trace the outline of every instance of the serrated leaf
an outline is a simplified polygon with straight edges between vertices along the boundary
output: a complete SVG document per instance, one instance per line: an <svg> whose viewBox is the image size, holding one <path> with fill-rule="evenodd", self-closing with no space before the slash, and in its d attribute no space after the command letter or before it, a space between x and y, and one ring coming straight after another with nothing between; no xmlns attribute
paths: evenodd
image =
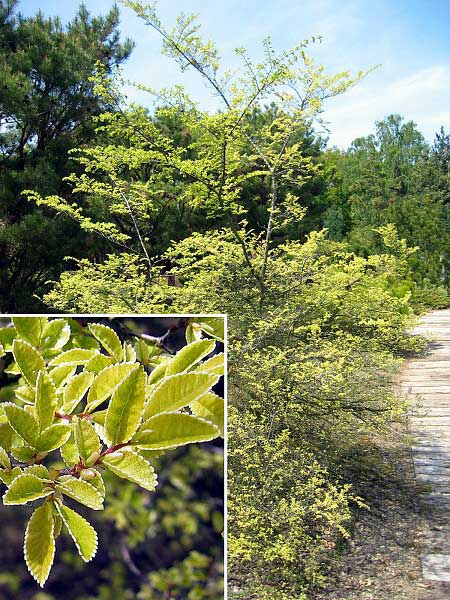
<svg viewBox="0 0 450 600"><path fill-rule="evenodd" d="M210 392L190 403L190 408L195 415L199 417L212 422L218 427L222 436L224 432L224 400L213 392Z"/></svg>
<svg viewBox="0 0 450 600"><path fill-rule="evenodd" d="M55 423L42 431L39 436L36 442L36 449L40 452L49 452L62 446L69 439L71 432L71 428L69 424L65 423Z"/></svg>
<svg viewBox="0 0 450 600"><path fill-rule="evenodd" d="M132 371L137 367L136 363L123 363L107 367L97 375L89 391L87 401L86 412L91 412L111 395L112 395L115 389L127 376Z"/></svg>
<svg viewBox="0 0 450 600"><path fill-rule="evenodd" d="M83 460L84 464L88 458L95 452L100 452L101 446L99 438L93 425L87 419L77 419L73 426L74 430L75 441L78 451L79 457Z"/></svg>
<svg viewBox="0 0 450 600"><path fill-rule="evenodd" d="M17 337L27 342L36 347L40 346L41 336L43 331L47 323L47 317L12 317L12 321L17 333Z"/></svg>
<svg viewBox="0 0 450 600"><path fill-rule="evenodd" d="M53 493L54 490L48 488L40 478L30 473L22 473L15 478L6 492L3 497L3 503L6 505L22 505L40 498L45 497Z"/></svg>
<svg viewBox="0 0 450 600"><path fill-rule="evenodd" d="M62 411L67 414L71 414L75 409L92 384L94 379L94 374L86 371L84 371L76 375L69 381L64 389Z"/></svg>
<svg viewBox="0 0 450 600"><path fill-rule="evenodd" d="M211 423L199 418L183 413L166 413L157 415L144 422L138 432L132 440L132 444L145 449L156 450L173 448L187 444L197 442L208 441L218 437L219 431L217 427Z"/></svg>
<svg viewBox="0 0 450 600"><path fill-rule="evenodd" d="M30 446L34 447L39 433L39 423L33 415L21 408L13 404L5 403L4 406L4 410L10 425L15 432Z"/></svg>
<svg viewBox="0 0 450 600"><path fill-rule="evenodd" d="M64 462L68 467L72 467L79 462L78 450L77 446L75 442L73 431L72 432L65 444L62 445L60 449L61 456Z"/></svg>
<svg viewBox="0 0 450 600"><path fill-rule="evenodd" d="M42 371L40 371L37 378L36 385L36 397L35 404L36 412L39 424L41 430L45 429L51 425L54 419L55 411L57 406L56 387L49 375Z"/></svg>
<svg viewBox="0 0 450 600"><path fill-rule="evenodd" d="M80 515L71 509L59 503L56 505L59 513L65 525L77 548L80 555L85 562L89 562L96 554L98 542L97 534L93 527Z"/></svg>
<svg viewBox="0 0 450 600"><path fill-rule="evenodd" d="M201 340L200 341L196 341L186 346L180 350L168 364L166 372L166 375L170 375L183 372L189 369L214 350L215 346L215 340Z"/></svg>
<svg viewBox="0 0 450 600"><path fill-rule="evenodd" d="M103 354L97 354L85 364L85 369L90 372L97 374L104 369L109 366L113 364L113 359L110 357Z"/></svg>
<svg viewBox="0 0 450 600"><path fill-rule="evenodd" d="M105 430L108 437L113 445L126 442L133 436L137 429L141 418L145 399L145 373L142 367L138 367L128 375L124 381L117 387L109 404L106 415L105 422Z"/></svg>
<svg viewBox="0 0 450 600"><path fill-rule="evenodd" d="M16 477L18 477L22 472L21 468L17 466L11 469L0 469L0 479L3 483L9 487Z"/></svg>
<svg viewBox="0 0 450 600"><path fill-rule="evenodd" d="M20 446L11 446L11 452L12 456L17 460L21 462L27 462L31 460L36 455L36 451L34 448L27 445Z"/></svg>
<svg viewBox="0 0 450 600"><path fill-rule="evenodd" d="M87 469L82 471L80 477L85 480L93 486L100 494L104 501L105 497L106 491L104 482L100 472L95 469ZM93 472L93 477L87 477L87 472Z"/></svg>
<svg viewBox="0 0 450 600"><path fill-rule="evenodd" d="M204 372L213 373L219 375L224 375L224 353L218 353L205 361L195 368L195 372Z"/></svg>
<svg viewBox="0 0 450 600"><path fill-rule="evenodd" d="M102 324L93 324L88 324L88 328L92 334L100 343L109 355L114 358L116 362L121 361L123 356L123 350L121 342L114 330Z"/></svg>
<svg viewBox="0 0 450 600"><path fill-rule="evenodd" d="M145 420L157 414L165 412L172 412L186 406L193 401L197 399L211 389L219 380L219 376L213 375L206 373L179 373L165 378L152 393L149 400L146 404L143 419Z"/></svg>
<svg viewBox="0 0 450 600"><path fill-rule="evenodd" d="M69 365L76 366L85 364L97 354L98 354L98 350L79 348L73 348L62 353L57 356L50 361L49 366Z"/></svg>
<svg viewBox="0 0 450 600"><path fill-rule="evenodd" d="M64 319L54 319L46 324L43 330L41 338L41 348L46 351L53 350L57 350L62 348L66 345L70 338L71 330L68 322Z"/></svg>
<svg viewBox="0 0 450 600"><path fill-rule="evenodd" d="M13 354L17 365L21 373L28 384L33 387L35 386L37 377L39 372L40 371L45 369L45 363L39 352L29 343L23 340L15 339L13 343Z"/></svg>
<svg viewBox="0 0 450 600"><path fill-rule="evenodd" d="M61 483L57 483L56 489L62 493L85 505L94 510L103 510L103 498L97 489L86 481L69 476L68 476L60 479Z"/></svg>
<svg viewBox="0 0 450 600"><path fill-rule="evenodd" d="M70 365L61 365L54 368L49 371L49 375L55 385L56 388L59 389L72 377L76 370L76 366Z"/></svg>
<svg viewBox="0 0 450 600"><path fill-rule="evenodd" d="M42 588L47 579L53 563L55 550L53 511L52 506L49 502L46 502L36 509L32 515L26 529L24 545L24 556L29 571L33 577L39 584Z"/></svg>
<svg viewBox="0 0 450 600"><path fill-rule="evenodd" d="M150 491L154 491L157 484L157 477L152 466L141 456L136 452L130 449L122 450L115 457L114 453L107 455L103 458L102 462L107 468L120 477L133 482Z"/></svg>
<svg viewBox="0 0 450 600"><path fill-rule="evenodd" d="M6 452L4 448L0 447L0 466L6 469L11 469L11 462L7 452Z"/></svg>

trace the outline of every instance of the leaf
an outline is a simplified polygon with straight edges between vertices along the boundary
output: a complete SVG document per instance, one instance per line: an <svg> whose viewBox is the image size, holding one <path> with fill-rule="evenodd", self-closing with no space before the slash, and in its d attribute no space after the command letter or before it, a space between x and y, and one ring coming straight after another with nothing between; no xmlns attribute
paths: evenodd
<svg viewBox="0 0 450 600"><path fill-rule="evenodd" d="M97 339L110 356L114 358L116 362L121 361L123 356L123 350L121 342L114 330L102 324L88 324L88 327L93 336Z"/></svg>
<svg viewBox="0 0 450 600"><path fill-rule="evenodd" d="M22 472L28 474L32 474L42 479L47 480L51 480L50 478L50 474L48 470L44 465L40 464L36 464L24 468Z"/></svg>
<svg viewBox="0 0 450 600"><path fill-rule="evenodd" d="M147 404L146 405L143 418L145 420L157 414L165 412L173 412L187 405L201 396L211 389L219 381L219 376L213 375L206 373L181 373L165 378L157 388L153 391Z"/></svg>
<svg viewBox="0 0 450 600"><path fill-rule="evenodd" d="M113 445L126 442L133 436L137 429L141 418L145 399L145 373L142 367L138 367L128 375L124 381L117 387L109 404L106 415L105 422L105 430L108 437Z"/></svg>
<svg viewBox="0 0 450 600"><path fill-rule="evenodd" d="M183 372L187 370L213 351L215 347L215 340L201 340L192 343L182 348L168 364L167 368L166 375L170 375Z"/></svg>
<svg viewBox="0 0 450 600"><path fill-rule="evenodd" d="M41 430L45 429L53 423L55 412L57 405L56 388L50 376L43 371L40 371L37 378L36 385L36 395L35 406L38 420Z"/></svg>
<svg viewBox="0 0 450 600"><path fill-rule="evenodd" d="M37 440L36 445L36 449L40 452L49 452L62 446L69 439L71 432L71 428L69 424L65 423L55 423L42 431Z"/></svg>
<svg viewBox="0 0 450 600"><path fill-rule="evenodd" d="M54 526L52 503L46 502L36 509L32 515L26 529L24 544L24 556L29 571L35 580L36 580L42 588L47 579L53 563L55 551Z"/></svg>
<svg viewBox="0 0 450 600"><path fill-rule="evenodd" d="M30 473L22 473L15 478L6 492L3 497L3 503L6 505L22 505L40 498L46 497L54 492L54 490L47 487L43 481L38 477Z"/></svg>
<svg viewBox="0 0 450 600"><path fill-rule="evenodd" d="M215 438L219 435L219 431L216 426L202 419L183 413L165 413L153 417L143 423L140 429L133 439L132 444L145 449L151 449L155 450L172 448L191 443L211 440Z"/></svg>
<svg viewBox="0 0 450 600"><path fill-rule="evenodd" d="M0 423L0 447L1 447L8 451L10 450L12 445L14 434L13 430L8 423Z"/></svg>
<svg viewBox="0 0 450 600"><path fill-rule="evenodd" d="M103 510L103 498L97 489L86 481L69 476L65 476L60 479L56 486L57 490L94 510Z"/></svg>
<svg viewBox="0 0 450 600"><path fill-rule="evenodd" d="M21 462L26 462L31 461L36 454L36 449L27 445L23 445L21 446L15 446L11 447L11 453L15 459Z"/></svg>
<svg viewBox="0 0 450 600"><path fill-rule="evenodd" d="M100 494L104 501L106 492L105 485L103 479L101 475L98 470L92 469L86 469L81 472L80 477L84 480L88 481L88 483L94 487ZM92 472L92 477L88 477L87 474L88 472Z"/></svg>
<svg viewBox="0 0 450 600"><path fill-rule="evenodd" d="M35 405L35 389L27 385L23 385L16 388L15 393L16 398L23 402L23 403L28 404Z"/></svg>
<svg viewBox="0 0 450 600"><path fill-rule="evenodd" d="M46 324L43 330L41 338L41 348L45 351L54 350L58 350L64 347L70 339L71 331L69 324L65 319L54 319Z"/></svg>
<svg viewBox="0 0 450 600"><path fill-rule="evenodd" d="M13 355L18 367L24 378L30 386L35 387L37 376L40 370L45 370L45 364L43 359L39 352L30 344L24 340L15 339L13 343Z"/></svg>
<svg viewBox="0 0 450 600"><path fill-rule="evenodd" d="M65 444L60 447L61 456L65 464L69 467L73 466L79 462L78 448L75 442L73 431L72 432Z"/></svg>
<svg viewBox="0 0 450 600"><path fill-rule="evenodd" d="M136 452L130 449L122 450L115 456L114 453L105 456L102 460L102 464L118 476L133 482L150 491L154 491L157 484L157 477L152 466L141 456Z"/></svg>
<svg viewBox="0 0 450 600"><path fill-rule="evenodd" d="M202 339L202 330L200 326L196 323L192 322L190 322L186 328L185 333L186 342L189 344L198 340Z"/></svg>
<svg viewBox="0 0 450 600"><path fill-rule="evenodd" d="M224 400L213 392L210 392L190 403L190 408L195 415L213 423L218 427L223 437L224 430Z"/></svg>
<svg viewBox="0 0 450 600"><path fill-rule="evenodd" d="M103 354L97 354L85 364L85 369L90 372L97 374L105 368L113 364L113 359L110 357Z"/></svg>
<svg viewBox="0 0 450 600"><path fill-rule="evenodd" d="M5 356L6 353L4 348L2 344L1 343L0 341L0 358L4 356Z"/></svg>
<svg viewBox="0 0 450 600"><path fill-rule="evenodd" d="M220 341L224 342L225 332L225 321L224 317L201 317L194 319L197 324L202 328L204 332Z"/></svg>
<svg viewBox="0 0 450 600"><path fill-rule="evenodd" d="M5 403L3 406L5 413L12 428L29 446L35 447L36 442L39 432L39 423L33 415L21 408L11 403Z"/></svg>
<svg viewBox="0 0 450 600"><path fill-rule="evenodd" d="M5 449L0 447L0 466L7 469L11 469L11 462L7 452L6 453Z"/></svg>
<svg viewBox="0 0 450 600"><path fill-rule="evenodd" d="M132 345L124 341L123 346L123 361L126 362L136 362L137 358L136 352Z"/></svg>
<svg viewBox="0 0 450 600"><path fill-rule="evenodd" d="M195 372L206 372L213 373L219 375L224 375L224 353L218 353L205 361L195 368Z"/></svg>
<svg viewBox="0 0 450 600"><path fill-rule="evenodd" d="M76 366L70 365L62 365L54 368L49 371L49 375L55 385L56 388L59 389L65 384L76 371Z"/></svg>
<svg viewBox="0 0 450 600"><path fill-rule="evenodd" d="M70 365L83 365L95 356L98 352L97 350L89 349L78 348L74 348L66 351L60 354L54 358L50 361L49 366Z"/></svg>
<svg viewBox="0 0 450 600"><path fill-rule="evenodd" d="M163 363L154 368L150 374L148 378L148 385L152 385L156 383L162 379L165 376L167 368L167 363Z"/></svg>
<svg viewBox="0 0 450 600"><path fill-rule="evenodd" d="M0 327L0 342L2 345L5 352L12 352L12 344L16 336L16 331L14 327Z"/></svg>
<svg viewBox="0 0 450 600"><path fill-rule="evenodd" d="M123 363L107 367L97 375L90 389L87 400L86 412L91 412L112 394L117 386L122 382L129 373L137 367L136 363Z"/></svg>
<svg viewBox="0 0 450 600"><path fill-rule="evenodd" d="M94 374L84 371L76 375L69 381L64 389L62 411L66 414L71 414L75 409L92 384L94 379Z"/></svg>
<svg viewBox="0 0 450 600"><path fill-rule="evenodd" d="M93 422L98 424L104 426L107 410L105 409L93 413L91 414L91 418Z"/></svg>
<svg viewBox="0 0 450 600"><path fill-rule="evenodd" d="M54 528L54 539L56 540L59 536L61 532L62 528L62 520L61 516L57 513L53 512Z"/></svg>
<svg viewBox="0 0 450 600"><path fill-rule="evenodd" d="M22 471L20 467L17 466L12 469L0 469L0 479L5 485L9 486L13 482L16 477L22 473Z"/></svg>
<svg viewBox="0 0 450 600"><path fill-rule="evenodd" d="M31 344L32 346L37 347L40 345L41 337L43 331L47 323L47 317L12 317L12 321L17 333L17 337Z"/></svg>
<svg viewBox="0 0 450 600"><path fill-rule="evenodd" d="M94 528L80 515L71 509L57 502L56 507L64 523L77 548L80 555L85 562L89 562L95 555L97 550L98 542L97 534Z"/></svg>
<svg viewBox="0 0 450 600"><path fill-rule="evenodd" d="M75 441L78 451L79 456L85 464L87 460L93 453L100 453L101 446L100 441L93 425L87 419L77 419L73 425L74 431Z"/></svg>

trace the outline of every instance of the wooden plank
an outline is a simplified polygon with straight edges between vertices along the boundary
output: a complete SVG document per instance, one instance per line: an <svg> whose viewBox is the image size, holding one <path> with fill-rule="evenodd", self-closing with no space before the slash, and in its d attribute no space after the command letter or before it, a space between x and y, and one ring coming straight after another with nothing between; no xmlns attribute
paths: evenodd
<svg viewBox="0 0 450 600"><path fill-rule="evenodd" d="M450 416L427 416L423 417L413 417L411 420L414 426L421 426L430 427L434 426L449 427L450 425Z"/></svg>
<svg viewBox="0 0 450 600"><path fill-rule="evenodd" d="M431 475L447 476L450 485L450 463L441 462L441 463L428 464L424 465L416 464L414 465L416 473L422 475L428 474Z"/></svg>
<svg viewBox="0 0 450 600"><path fill-rule="evenodd" d="M446 554L428 554L422 557L422 569L424 580L437 581L450 582L450 555Z"/></svg>
<svg viewBox="0 0 450 600"><path fill-rule="evenodd" d="M420 498L422 504L429 512L428 516L431 526L439 524L439 532L429 532L426 542L428 551L422 558L423 578L431 581L450 582L450 348L450 309L431 311L422 317L410 333L423 336L429 340L426 351L422 356L408 362L402 373L399 387L411 401L410 417L411 431L414 438L412 450L415 473L417 482L430 485L433 492Z"/></svg>

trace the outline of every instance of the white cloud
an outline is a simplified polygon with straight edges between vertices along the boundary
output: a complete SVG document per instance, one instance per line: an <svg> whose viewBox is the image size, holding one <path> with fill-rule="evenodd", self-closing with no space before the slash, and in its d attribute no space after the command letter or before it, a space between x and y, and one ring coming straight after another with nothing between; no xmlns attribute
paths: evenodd
<svg viewBox="0 0 450 600"><path fill-rule="evenodd" d="M390 82L384 82L380 72L369 77L344 95L329 101L325 116L331 130L330 144L345 148L357 137L368 134L373 130L374 122L383 118L390 113L399 113L407 119L415 121L419 129L427 139L432 140L437 129L442 125L447 128L450 126L450 112L447 108L450 104L450 68L442 65L435 65L412 73Z"/></svg>

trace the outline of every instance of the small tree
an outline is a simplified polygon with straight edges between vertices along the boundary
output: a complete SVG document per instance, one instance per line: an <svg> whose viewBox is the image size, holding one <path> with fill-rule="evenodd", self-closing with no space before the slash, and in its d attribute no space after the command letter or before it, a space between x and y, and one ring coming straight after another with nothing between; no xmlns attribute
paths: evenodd
<svg viewBox="0 0 450 600"><path fill-rule="evenodd" d="M90 149L81 149L79 160L85 168L84 175L73 175L68 179L75 193L87 194L91 203L106 209L102 220L93 220L78 206L58 196L44 197L35 191L28 193L28 197L40 205L49 206L76 219L84 230L94 231L125 247L129 245L151 267L152 229L167 198L167 189L174 189L178 199L192 207L202 207L210 218L220 219L220 224L228 228L239 245L252 277L260 289L260 301L264 302L267 268L275 230L293 221L298 221L303 212L297 198L289 191L290 187L297 188L317 171L310 158L301 152L299 134L307 129L312 120L319 119L324 101L343 92L364 75L360 72L354 79L347 71L330 76L307 55L307 48L320 38L312 38L289 51L275 52L269 39L264 40L264 61L256 64L242 47L236 51L242 65L237 78L221 71L218 51L211 41L203 41L194 16L181 15L171 31L163 26L153 8L136 2L123 2L163 38L163 52L175 60L183 71L189 69L196 71L222 103L222 108L214 114L203 113L192 103L181 88L157 92L145 86L138 86L156 97L157 114L178 122L189 132L191 143L186 147L176 147L145 112L135 107L126 108L117 86L109 82L100 71L96 90L120 109L118 114L107 113L100 118L98 131L113 143ZM242 200L242 188L246 181L258 178L269 184L264 229L259 242L263 246L262 256L255 261L247 241L245 206ZM267 120L255 122L251 115L272 100L278 109L270 112Z"/></svg>

